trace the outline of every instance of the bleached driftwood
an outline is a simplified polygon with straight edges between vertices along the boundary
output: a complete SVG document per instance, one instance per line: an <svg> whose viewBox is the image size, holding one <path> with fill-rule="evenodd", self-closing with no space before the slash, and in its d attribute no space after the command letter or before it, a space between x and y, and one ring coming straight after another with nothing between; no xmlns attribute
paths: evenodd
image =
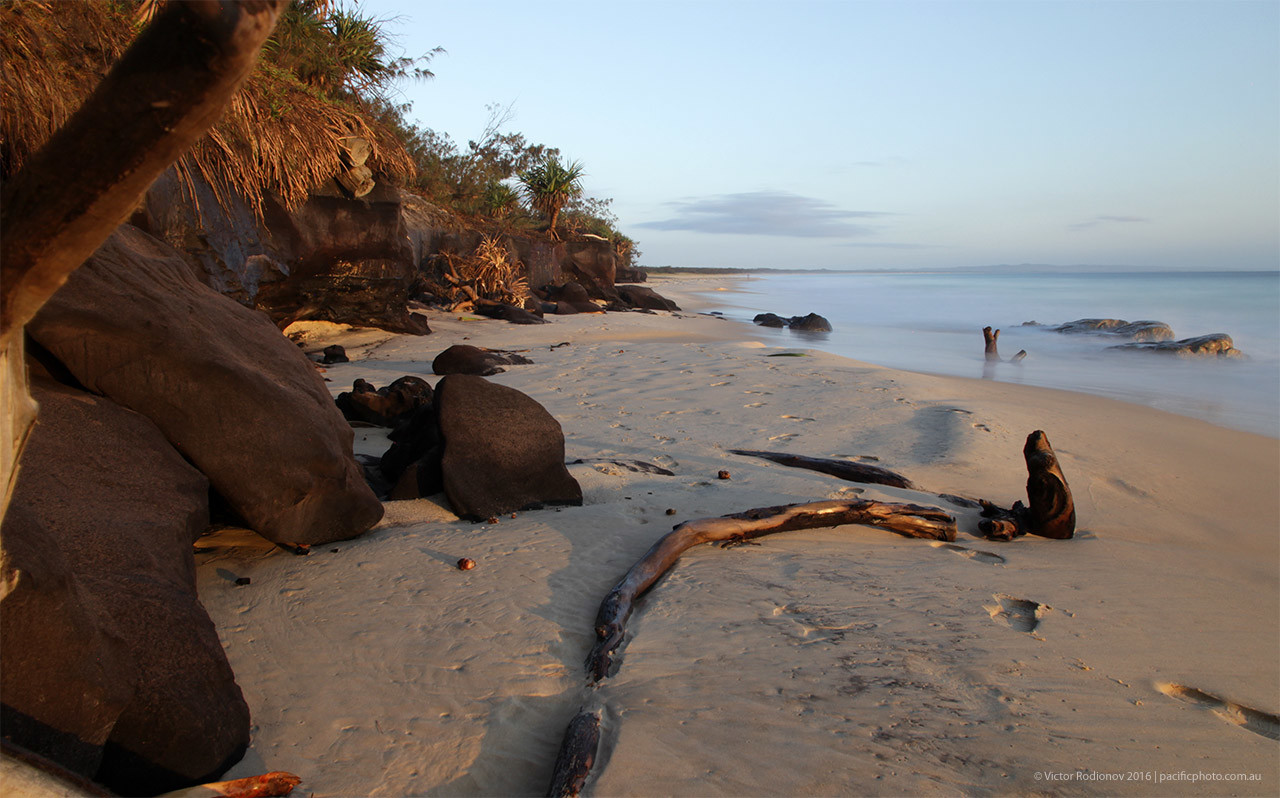
<svg viewBox="0 0 1280 798"><path fill-rule="evenodd" d="M252 67L287 0L224 0L216 2L166 4L74 115L4 185L0 206L0 476L4 491L0 514L7 509L20 455L36 411L26 387L22 328L128 215L151 183L214 125Z"/></svg>
<svg viewBox="0 0 1280 798"><path fill-rule="evenodd" d="M984 519L978 527L988 538L1009 540L1027 533L1055 539L1068 539L1073 537L1076 518L1071 492L1056 456L1044 432L1037 429L1029 435L1024 446L1024 456L1028 471L1027 491L1029 506L1017 501L1008 511L988 501L981 501Z"/></svg>
<svg viewBox="0 0 1280 798"><path fill-rule="evenodd" d="M733 449L730 453L766 459L783 465L817 471L849 481L884 485L908 489L916 489L915 485L907 478L890 470L877 466L850 462L845 460L813 457L802 455L752 450Z"/></svg>
<svg viewBox="0 0 1280 798"><path fill-rule="evenodd" d="M626 622L632 611L635 600L655 583L687 549L703 543L721 541L743 541L778 532L856 524L878 527L909 537L953 541L956 534L956 519L937 508L919 505L857 500L853 501L828 501L759 508L719 517L684 522L657 542L627 573L602 602L596 618L597 641L587 659L587 670L592 682L608 677L615 654L623 639Z"/></svg>

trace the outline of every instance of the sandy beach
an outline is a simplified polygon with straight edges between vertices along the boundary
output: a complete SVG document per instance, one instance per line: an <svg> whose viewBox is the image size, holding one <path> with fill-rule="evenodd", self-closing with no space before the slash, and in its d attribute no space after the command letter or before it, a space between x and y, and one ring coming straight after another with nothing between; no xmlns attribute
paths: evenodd
<svg viewBox="0 0 1280 798"><path fill-rule="evenodd" d="M544 795L565 726L583 706L603 712L601 750L586 795L1273 795L1280 791L1280 656L1280 441L1094 396L1010 384L908 373L755 340L751 327L698 314L697 291L714 288L717 278L665 278L649 284L686 311L567 316L533 327L428 311L433 335L420 337L307 323L307 349L342 342L352 360L324 372L335 396L361 377L379 386L410 373L430 380L433 356L456 342L521 352L534 361L491 378L537 399L563 426L571 471L584 490L584 506L530 511L487 525L457 520L440 498L386 503L386 518L366 536L294 556L244 530L222 530L198 544L199 594L217 627L253 716L253 745L228 778L279 769L302 776L299 796ZM629 625L617 675L589 687L583 667L599 602L632 563L676 523L769 505L855 496L936 505L957 515L960 533L954 545L912 540L863 526L785 533L737 548L696 547L642 600ZM977 531L978 513L944 503L939 492L988 499L1004 506L1024 497L1023 440L1037 428L1048 433L1075 496L1079 528L1073 540L984 541ZM728 453L736 447L872 462L910 477L922 492L864 485ZM384 429L359 428L355 451L380 455L388 446ZM628 468L635 460L669 469L674 477ZM464 556L478 563L470 572L454 566Z"/></svg>

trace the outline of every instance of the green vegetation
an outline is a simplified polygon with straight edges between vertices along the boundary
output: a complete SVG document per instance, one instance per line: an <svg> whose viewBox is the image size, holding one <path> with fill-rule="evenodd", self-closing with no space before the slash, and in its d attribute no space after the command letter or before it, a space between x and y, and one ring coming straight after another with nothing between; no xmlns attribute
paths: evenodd
<svg viewBox="0 0 1280 798"><path fill-rule="evenodd" d="M294 0L278 23L256 69L220 123L177 164L178 172L188 181L197 173L207 180L224 203L236 194L260 215L266 194L277 196L286 207L297 207L317 188L346 170L338 140L355 135L370 142L372 152L365 166L458 217L465 225L493 231L536 230L544 219L551 236L591 234L610 240L623 258L635 258L635 244L616 229L617 219L607 210L611 200L586 197L580 189L581 164L561 164L559 151L504 129L512 119L511 108L490 107L490 119L481 137L460 148L447 136L405 121L409 108L393 101L401 81L433 77L428 67L441 48L416 57L394 56L386 21L364 16L358 5L322 0ZM74 111L160 6L159 0L60 2L56 0L3 0L0 4L0 60L6 65L0 76L0 177L10 176ZM522 174L542 181L541 188L520 190Z"/></svg>
<svg viewBox="0 0 1280 798"><path fill-rule="evenodd" d="M558 157L551 157L522 172L518 176L530 206L547 217L549 234L554 241L559 239L556 227L560 211L569 200L582 194L581 178L585 169L579 161L562 164Z"/></svg>

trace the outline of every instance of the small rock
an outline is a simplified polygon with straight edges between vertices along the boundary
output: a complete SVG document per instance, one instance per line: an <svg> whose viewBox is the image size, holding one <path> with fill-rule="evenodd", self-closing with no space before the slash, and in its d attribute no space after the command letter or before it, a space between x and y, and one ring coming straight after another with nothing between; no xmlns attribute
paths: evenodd
<svg viewBox="0 0 1280 798"><path fill-rule="evenodd" d="M665 512L666 515L671 516L676 514L676 510L673 508L668 508Z"/></svg>
<svg viewBox="0 0 1280 798"><path fill-rule="evenodd" d="M718 473L718 478L722 480L727 480L731 479L730 471L724 470L720 470Z"/></svg>
<svg viewBox="0 0 1280 798"><path fill-rule="evenodd" d="M323 348L323 363L328 364L350 362L343 346L337 344Z"/></svg>
<svg viewBox="0 0 1280 798"><path fill-rule="evenodd" d="M251 577L240 577L235 580L235 584L238 586L243 586L251 584Z"/></svg>
<svg viewBox="0 0 1280 798"><path fill-rule="evenodd" d="M475 561L465 557L458 560L457 564L457 568L464 571L473 569L476 565Z"/></svg>

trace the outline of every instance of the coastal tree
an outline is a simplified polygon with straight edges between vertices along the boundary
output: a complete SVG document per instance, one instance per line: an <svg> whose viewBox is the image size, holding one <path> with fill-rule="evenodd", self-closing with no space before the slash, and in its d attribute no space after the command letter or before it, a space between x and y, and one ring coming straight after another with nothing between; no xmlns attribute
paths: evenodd
<svg viewBox="0 0 1280 798"><path fill-rule="evenodd" d="M527 200L532 208L546 216L550 237L554 240L560 240L556 228L560 211L568 201L582 194L581 178L584 173L584 167L578 160L563 164L558 157L550 157L518 175Z"/></svg>

